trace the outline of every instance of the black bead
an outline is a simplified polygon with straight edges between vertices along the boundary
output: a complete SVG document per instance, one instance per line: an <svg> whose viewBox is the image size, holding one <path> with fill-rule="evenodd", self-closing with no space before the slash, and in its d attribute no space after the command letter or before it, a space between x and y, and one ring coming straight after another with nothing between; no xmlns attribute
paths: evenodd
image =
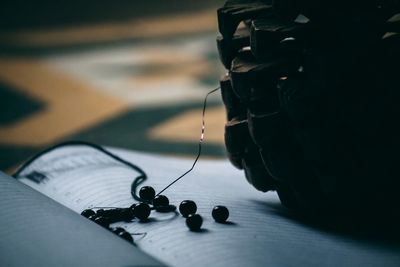
<svg viewBox="0 0 400 267"><path fill-rule="evenodd" d="M229 216L229 210L224 206L215 206L212 211L212 216L216 222L221 223L225 223Z"/></svg>
<svg viewBox="0 0 400 267"><path fill-rule="evenodd" d="M95 213L94 215L91 215L87 218L93 221L98 217Z"/></svg>
<svg viewBox="0 0 400 267"><path fill-rule="evenodd" d="M111 231L116 234L118 235L121 231L122 232L127 231L125 229L120 227L115 227L117 228L112 228Z"/></svg>
<svg viewBox="0 0 400 267"><path fill-rule="evenodd" d="M130 235L127 231L123 230L124 231L119 232L117 235L122 238L128 241L128 242L133 243L133 239L131 235L131 233Z"/></svg>
<svg viewBox="0 0 400 267"><path fill-rule="evenodd" d="M96 215L101 216L103 216L106 211L103 209L99 209L96 211Z"/></svg>
<svg viewBox="0 0 400 267"><path fill-rule="evenodd" d="M110 221L106 218L101 216L97 216L93 221L99 225L105 227L105 228L109 228L110 224Z"/></svg>
<svg viewBox="0 0 400 267"><path fill-rule="evenodd" d="M164 195L160 195L156 196L153 200L153 204L155 208L161 207L165 207L169 205L169 199Z"/></svg>
<svg viewBox="0 0 400 267"><path fill-rule="evenodd" d="M188 215L193 214L195 214L197 210L197 207L195 202L190 200L183 200L179 206L179 210L182 216L184 217L188 217Z"/></svg>
<svg viewBox="0 0 400 267"><path fill-rule="evenodd" d="M142 200L146 201L150 201L154 199L155 195L156 194L154 189L150 186L145 186L141 188L139 192L139 196Z"/></svg>
<svg viewBox="0 0 400 267"><path fill-rule="evenodd" d="M133 215L137 218L142 221L147 219L149 217L151 210L149 205L145 203L136 203L138 204L134 204L129 208L133 210Z"/></svg>
<svg viewBox="0 0 400 267"><path fill-rule="evenodd" d="M135 217L132 209L130 208L123 208L125 209L121 209L120 214L121 221L126 221L128 222L134 219L134 217Z"/></svg>
<svg viewBox="0 0 400 267"><path fill-rule="evenodd" d="M125 229L120 227L118 227L110 229L113 233L126 240L130 242L131 243L133 243L133 239L131 235L131 234L128 233Z"/></svg>
<svg viewBox="0 0 400 267"><path fill-rule="evenodd" d="M97 211L96 215L99 216L106 217L111 223L123 221L129 221L133 219L134 217L130 209L128 208L114 208L112 209L106 209L108 210L101 209Z"/></svg>
<svg viewBox="0 0 400 267"><path fill-rule="evenodd" d="M97 210L96 214L99 216L108 217L120 217L121 213L126 209L120 208L115 208L111 209L106 209L108 210L101 209Z"/></svg>
<svg viewBox="0 0 400 267"><path fill-rule="evenodd" d="M198 214L189 214L186 220L186 224L191 231L196 231L200 230L203 220L201 216Z"/></svg>
<svg viewBox="0 0 400 267"><path fill-rule="evenodd" d="M91 216L97 214L91 209L86 209L82 211L81 214L83 216L87 218L89 218Z"/></svg>

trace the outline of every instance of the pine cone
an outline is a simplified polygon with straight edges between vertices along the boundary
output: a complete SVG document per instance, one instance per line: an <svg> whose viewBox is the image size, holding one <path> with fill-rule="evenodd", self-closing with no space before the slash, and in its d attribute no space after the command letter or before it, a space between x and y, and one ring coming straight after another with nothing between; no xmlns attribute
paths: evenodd
<svg viewBox="0 0 400 267"><path fill-rule="evenodd" d="M396 213L400 211L400 196L397 192L400 187L400 130L400 73L398 65L400 61L400 19L395 15L400 9L400 4L398 0L350 1L335 1L327 8L326 2L314 0L282 0L266 1L236 0L227 2L218 12L219 30L221 34L217 39L221 61L229 72L220 81L223 101L226 107L228 121L225 128L225 141L228 156L233 165L244 170L247 180L261 191L276 190L283 204L289 207L308 212L333 212L365 213L374 208L383 212Z"/></svg>

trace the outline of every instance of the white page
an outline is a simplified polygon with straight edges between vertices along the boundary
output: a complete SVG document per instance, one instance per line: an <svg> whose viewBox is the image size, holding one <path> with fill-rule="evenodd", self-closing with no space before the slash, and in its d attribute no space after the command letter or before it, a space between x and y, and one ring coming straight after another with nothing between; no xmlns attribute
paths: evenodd
<svg viewBox="0 0 400 267"><path fill-rule="evenodd" d="M156 261L137 248L113 234L105 230L60 204L52 200L29 187L0 172L0 267L19 267L23 266L36 267L86 267L90 266L103 267L121 266L130 267L165 267L165 265Z"/></svg>
<svg viewBox="0 0 400 267"><path fill-rule="evenodd" d="M191 199L197 203L199 213L204 219L202 232L190 232L185 224L185 220L179 215L163 214L152 211L150 223L118 223L114 225L122 226L130 232L146 232L147 236L137 241L138 246L147 253L172 266L272 266L400 266L400 251L398 247L382 247L371 242L359 241L319 231L283 216L284 212L275 193L259 193L247 183L242 172L235 169L226 161L200 160L195 170L165 192L172 204L178 205L182 200ZM35 170L45 173L48 178L39 184L25 178L20 180L79 213L86 208L98 206L107 206L128 207L135 202L130 194L130 185L138 173L90 148L82 147L70 147L56 150L42 157L22 173L27 174ZM157 192L189 168L193 161L119 150L112 150L123 158L139 166L148 174L149 178L144 184L153 186ZM211 216L211 211L214 205L224 205L229 207L231 224L219 224L214 222Z"/></svg>

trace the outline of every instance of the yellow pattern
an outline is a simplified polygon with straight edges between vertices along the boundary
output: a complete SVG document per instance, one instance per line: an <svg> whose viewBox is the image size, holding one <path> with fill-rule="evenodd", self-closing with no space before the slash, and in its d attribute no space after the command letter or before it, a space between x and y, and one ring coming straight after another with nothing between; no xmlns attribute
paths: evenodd
<svg viewBox="0 0 400 267"><path fill-rule="evenodd" d="M127 109L127 104L110 96L107 96L92 88L83 82L69 77L64 74L59 72L43 61L32 59L0 58L0 80L11 85L24 93L42 101L46 103L46 107L43 111L35 113L21 120L16 124L0 127L0 144L15 145L44 145L66 136L84 128L88 128L97 123Z"/></svg>
<svg viewBox="0 0 400 267"><path fill-rule="evenodd" d="M200 137L202 109L195 109L179 115L151 129L148 134L150 138L161 140L178 141L180 142L185 141L198 141ZM205 136L205 143L223 144L224 140L224 125L226 120L225 115L225 111L223 107L217 107L215 108L208 108L206 111L205 125L206 123Z"/></svg>

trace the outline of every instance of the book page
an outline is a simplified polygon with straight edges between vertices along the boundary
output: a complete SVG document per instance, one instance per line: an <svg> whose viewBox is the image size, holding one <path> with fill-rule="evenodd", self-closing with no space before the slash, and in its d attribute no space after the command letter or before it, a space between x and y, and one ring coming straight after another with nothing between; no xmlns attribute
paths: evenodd
<svg viewBox="0 0 400 267"><path fill-rule="evenodd" d="M120 266L141 267L145 266L159 267L166 266L139 249L108 231L93 223L53 200L1 172L0 174L0 266L8 267L19 266L43 267L66 266L83 267L92 266L101 267Z"/></svg>
<svg viewBox="0 0 400 267"><path fill-rule="evenodd" d="M264 193L256 191L247 182L242 172L237 170L224 160L201 160L192 172L164 192L172 204L179 206L180 201L188 199L195 201L198 207L197 213L203 217L203 230L199 232L190 232L186 226L184 217L177 213L159 213L152 211L149 222L143 223L136 221L128 223L117 223L112 226L122 226L132 233L147 233L145 237L135 236L137 245L147 253L172 266L320 266L383 266L400 266L400 250L397 246L383 248L375 243L360 241L331 233L321 231L291 219L286 215L287 211L282 207L275 193ZM91 148L74 146L55 150L37 160L23 172L21 181L79 213L85 209L93 207L128 207L135 202L130 193L131 183L138 174L133 170ZM150 185L158 192L191 167L193 160L181 159L113 149L121 157L139 166L147 173L149 178L143 185ZM229 223L221 224L214 222L210 212L215 205L225 205L230 211ZM31 177L35 171L44 176Z"/></svg>

